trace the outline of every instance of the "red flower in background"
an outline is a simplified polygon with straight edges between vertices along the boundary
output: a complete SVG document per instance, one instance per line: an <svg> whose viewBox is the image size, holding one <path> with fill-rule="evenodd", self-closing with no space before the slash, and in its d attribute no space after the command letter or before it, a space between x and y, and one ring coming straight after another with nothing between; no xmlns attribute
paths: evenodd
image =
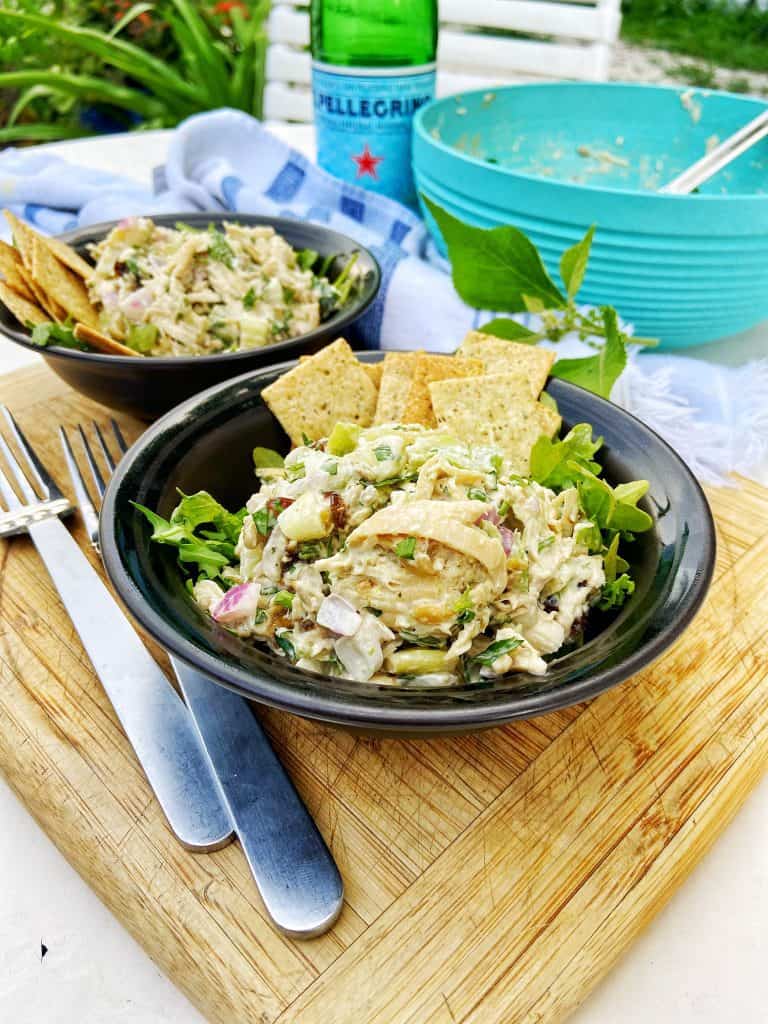
<svg viewBox="0 0 768 1024"><path fill-rule="evenodd" d="M212 9L214 14L228 16L231 11L236 8L240 10L245 17L249 16L247 4L241 0L219 0L219 2L215 3Z"/></svg>

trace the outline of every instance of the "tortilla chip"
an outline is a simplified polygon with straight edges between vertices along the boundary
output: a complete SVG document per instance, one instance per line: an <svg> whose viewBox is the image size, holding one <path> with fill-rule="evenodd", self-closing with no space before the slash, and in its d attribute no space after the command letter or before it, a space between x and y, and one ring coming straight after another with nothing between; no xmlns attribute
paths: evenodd
<svg viewBox="0 0 768 1024"><path fill-rule="evenodd" d="M88 297L88 293L82 280L54 256L41 238L34 236L32 244L32 274L37 285L45 291L47 297L60 305L73 319L95 328L99 327L98 316Z"/></svg>
<svg viewBox="0 0 768 1024"><path fill-rule="evenodd" d="M22 326L26 327L28 323L36 324L48 322L49 317L39 306L31 302L22 295L15 291L3 282L0 282L0 299Z"/></svg>
<svg viewBox="0 0 768 1024"><path fill-rule="evenodd" d="M437 427L437 423L432 406L428 385L435 381L479 376L485 373L484 365L481 360L447 355L420 354L417 358L411 384L402 417L403 423L420 424L429 428Z"/></svg>
<svg viewBox="0 0 768 1024"><path fill-rule="evenodd" d="M457 351L459 355L483 360L486 374L518 372L530 380L534 396L537 397L543 389L556 356L553 351L534 345L528 345L502 339L476 331L470 331Z"/></svg>
<svg viewBox="0 0 768 1024"><path fill-rule="evenodd" d="M361 363L361 365L378 391L380 387L384 365L383 361L372 363Z"/></svg>
<svg viewBox="0 0 768 1024"><path fill-rule="evenodd" d="M17 250L0 239L0 272L8 285L10 287L29 301L34 301L35 297L33 292L29 289L23 276L24 268L23 262Z"/></svg>
<svg viewBox="0 0 768 1024"><path fill-rule="evenodd" d="M6 209L3 212L12 232L14 242L24 265L31 271L32 267L32 244L33 240L36 236L35 232L23 221L17 218L10 210Z"/></svg>
<svg viewBox="0 0 768 1024"><path fill-rule="evenodd" d="M376 388L344 339L338 339L308 359L300 363L262 391L262 397L294 444L302 445L304 434L314 440L328 436L337 421L353 422L365 427L371 425L376 405Z"/></svg>
<svg viewBox="0 0 768 1024"><path fill-rule="evenodd" d="M89 326L78 322L73 331L74 337L97 351L108 354L128 356L141 358L140 353L124 345L98 330L94 330Z"/></svg>
<svg viewBox="0 0 768 1024"><path fill-rule="evenodd" d="M506 456L513 471L524 475L529 472L530 454L533 445L541 434L552 436L560 429L561 419L556 412L533 397L528 380L515 373L477 376L470 378L438 381L428 385L434 411L439 425L444 426L461 441L498 447Z"/></svg>
<svg viewBox="0 0 768 1024"><path fill-rule="evenodd" d="M83 259L74 248L57 238L49 236L41 236L44 243L56 258L80 277L86 279L93 274L94 268Z"/></svg>
<svg viewBox="0 0 768 1024"><path fill-rule="evenodd" d="M382 364L382 373L374 419L374 424L402 422L402 418L412 381L417 359L421 352L393 352L386 355Z"/></svg>

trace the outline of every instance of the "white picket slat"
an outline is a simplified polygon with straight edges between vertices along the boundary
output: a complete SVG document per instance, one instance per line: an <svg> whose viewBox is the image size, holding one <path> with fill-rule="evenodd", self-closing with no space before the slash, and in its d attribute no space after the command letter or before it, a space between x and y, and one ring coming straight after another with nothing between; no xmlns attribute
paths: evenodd
<svg viewBox="0 0 768 1024"><path fill-rule="evenodd" d="M602 80L607 77L612 43L617 38L620 21L620 0L474 0L440 0L441 27L438 50L438 96L517 81L567 78L585 80ZM310 89L311 69L309 54L310 28L306 0L275 0L268 22L267 86L265 93L265 115L274 120L311 120L313 115ZM554 39L523 39L482 32L482 28L518 31Z"/></svg>

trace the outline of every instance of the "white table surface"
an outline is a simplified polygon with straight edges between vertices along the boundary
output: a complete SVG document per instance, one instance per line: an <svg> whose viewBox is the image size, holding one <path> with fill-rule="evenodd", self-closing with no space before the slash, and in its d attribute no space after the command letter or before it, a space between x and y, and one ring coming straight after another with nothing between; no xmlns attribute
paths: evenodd
<svg viewBox="0 0 768 1024"><path fill-rule="evenodd" d="M68 864L0 779L0 1021L18 1024L200 1024L202 1017L162 974ZM768 778L755 790L729 829L612 972L573 1017L574 1024L751 1024L768 1020L763 991L768 953ZM163 162L168 134L150 132L131 136L129 148L114 139L81 140L54 146L65 159L147 180L152 167ZM763 327L686 354L736 365L768 352L768 330ZM40 358L0 343L0 374ZM306 152L313 150L311 129L279 126L275 131ZM41 942L48 948L41 957Z"/></svg>

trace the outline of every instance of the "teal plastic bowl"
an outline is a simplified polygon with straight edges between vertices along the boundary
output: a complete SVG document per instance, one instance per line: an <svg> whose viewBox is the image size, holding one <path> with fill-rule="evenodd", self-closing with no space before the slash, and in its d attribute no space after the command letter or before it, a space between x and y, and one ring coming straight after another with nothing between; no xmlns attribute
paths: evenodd
<svg viewBox="0 0 768 1024"><path fill-rule="evenodd" d="M658 337L666 349L696 345L744 330L768 317L768 140L763 140L691 196L660 195L657 189L702 156L708 149L767 108L764 101L721 92L625 84L551 83L480 90L437 100L419 110L415 119L414 170L418 191L462 220L485 227L514 224L528 234L539 249L551 274L557 278L560 254L593 224L597 226L588 272L579 299L584 302L612 304L640 335ZM446 249L435 224L422 204L430 231L443 254Z"/></svg>

